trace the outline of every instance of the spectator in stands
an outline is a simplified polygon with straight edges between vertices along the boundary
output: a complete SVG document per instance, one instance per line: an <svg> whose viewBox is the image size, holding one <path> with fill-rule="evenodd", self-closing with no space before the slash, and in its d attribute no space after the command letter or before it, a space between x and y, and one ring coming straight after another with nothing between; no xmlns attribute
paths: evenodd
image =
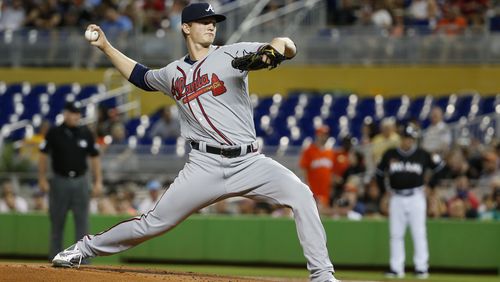
<svg viewBox="0 0 500 282"><path fill-rule="evenodd" d="M325 146L329 136L329 126L324 125L316 129L314 142L302 152L299 164L304 171L308 185L313 193L321 212L329 208L330 197L333 180L332 178L333 174L334 153L332 149Z"/></svg>
<svg viewBox="0 0 500 282"><path fill-rule="evenodd" d="M346 180L351 176L367 177L365 175L366 169L364 157L362 153L354 150L351 150L348 155L348 159L349 167L345 170L343 175L342 176L342 180L343 180L341 184L343 186L344 185ZM367 182L368 180L363 178L363 182ZM337 189L334 191L337 192Z"/></svg>
<svg viewBox="0 0 500 282"><path fill-rule="evenodd" d="M98 112L97 123L96 134L100 140L100 144L104 144L104 137L112 135L112 129L115 124L123 124L121 117L116 108L108 108L105 106L100 106Z"/></svg>
<svg viewBox="0 0 500 282"><path fill-rule="evenodd" d="M142 12L143 24L142 28L144 32L154 32L162 27L162 22L169 17L165 5L165 1L161 0L145 0L142 4Z"/></svg>
<svg viewBox="0 0 500 282"><path fill-rule="evenodd" d="M184 0L173 0L173 3L171 7L169 12L170 26L174 28L180 29L181 25L181 16L182 10L186 7L189 2L190 1Z"/></svg>
<svg viewBox="0 0 500 282"><path fill-rule="evenodd" d="M366 186L362 201L365 209L364 214L365 217L378 217L382 216L381 209L381 202L382 196L379 189L375 179L372 179Z"/></svg>
<svg viewBox="0 0 500 282"><path fill-rule="evenodd" d="M14 0L10 1L4 1L0 2L0 31L7 30L15 31L23 27L25 21L26 15L25 9L24 9L22 0Z"/></svg>
<svg viewBox="0 0 500 282"><path fill-rule="evenodd" d="M448 208L445 201L441 195L440 195L438 190L437 189L433 189L428 191L427 200L427 216L431 218L439 218L443 217L447 214Z"/></svg>
<svg viewBox="0 0 500 282"><path fill-rule="evenodd" d="M165 140L176 140L180 135L180 124L176 114L172 112L172 109L177 109L170 106L166 106L159 110L161 112L161 116L159 120L155 122L149 134L151 138L158 136Z"/></svg>
<svg viewBox="0 0 500 282"><path fill-rule="evenodd" d="M121 123L114 123L111 129L111 144L122 145L123 145L127 143L126 135L126 131L125 126Z"/></svg>
<svg viewBox="0 0 500 282"><path fill-rule="evenodd" d="M137 209L134 206L135 193L132 190L128 189L119 189L117 194L116 203L116 208L117 212L121 215L136 216L138 213Z"/></svg>
<svg viewBox="0 0 500 282"><path fill-rule="evenodd" d="M71 210L75 219L75 237L79 239L88 233L88 216L90 196L90 184L87 175L87 159L89 159L94 178L92 193L96 197L102 192L102 176L98 149L95 143L93 135L86 126L80 126L81 114L80 104L76 102L69 102L64 105L63 115L64 119L62 124L56 127L52 127L47 134L44 142L40 148L41 152L39 160L39 177L38 181L41 191L49 193L49 214L51 223L50 250L50 259L62 250L63 232L67 213ZM53 174L50 184L47 178L47 163L50 155Z"/></svg>
<svg viewBox="0 0 500 282"><path fill-rule="evenodd" d="M353 144L352 136L348 135L344 137L343 136L341 146L339 149L333 150L333 174L334 176L333 181L336 183L341 183L345 180L343 177L346 171L350 166L350 162L349 162Z"/></svg>
<svg viewBox="0 0 500 282"><path fill-rule="evenodd" d="M116 209L115 205L117 194L116 189L111 189L109 190L108 190L105 196L95 197L92 198L90 204L90 213L94 214L107 215L117 215L118 213Z"/></svg>
<svg viewBox="0 0 500 282"><path fill-rule="evenodd" d="M328 7L331 7L331 12L328 13L329 24L337 26L341 26L352 25L356 22L356 8L352 0L341 0L337 8L337 1L328 1Z"/></svg>
<svg viewBox="0 0 500 282"><path fill-rule="evenodd" d="M378 131L376 124L372 121L374 120L370 118L363 120L363 124L361 130L361 145L370 145L374 137L377 135Z"/></svg>
<svg viewBox="0 0 500 282"><path fill-rule="evenodd" d="M46 194L39 190L38 190L34 192L32 197L33 203L33 209L31 209L35 212L46 213L48 212L48 199Z"/></svg>
<svg viewBox="0 0 500 282"><path fill-rule="evenodd" d="M443 156L449 151L452 141L451 131L448 126L443 120L443 112L441 108L436 106L431 109L430 116L430 121L431 123L425 132L423 136L422 143L422 147L426 150L431 153L435 153L439 154Z"/></svg>
<svg viewBox="0 0 500 282"><path fill-rule="evenodd" d="M461 149L457 148L455 148L450 151L446 157L446 161L448 170L446 178L453 179L461 175L465 174L469 176L469 168L470 166Z"/></svg>
<svg viewBox="0 0 500 282"><path fill-rule="evenodd" d="M61 22L60 6L57 0L43 0L40 5L35 6L35 8L31 10L27 17L25 24L32 27L43 29L48 29L46 30L52 29L58 26Z"/></svg>
<svg viewBox="0 0 500 282"><path fill-rule="evenodd" d="M365 210L364 206L362 202L358 201L358 191L357 186L360 182L353 177L352 181L348 181L344 187L344 191L339 199L334 202L333 209L333 218L346 218L352 220L360 220L363 216Z"/></svg>
<svg viewBox="0 0 500 282"><path fill-rule="evenodd" d="M482 27L484 24L484 20L486 16L486 12L490 4L490 0L468 0L464 1L458 1L458 5L462 14L467 20L469 26L476 27Z"/></svg>
<svg viewBox="0 0 500 282"><path fill-rule="evenodd" d="M238 202L238 214L248 215L249 214L254 214L255 206L256 206L256 202L250 199L246 198L241 198Z"/></svg>
<svg viewBox="0 0 500 282"><path fill-rule="evenodd" d="M486 197L484 202L480 208L480 218L482 219L489 220L493 219L494 220L500 220L500 178L498 178L493 181L491 188L491 193Z"/></svg>
<svg viewBox="0 0 500 282"><path fill-rule="evenodd" d="M381 123L380 128L380 133L375 136L372 141L372 161L375 163L379 163L382 156L388 149L397 147L400 143L400 137L396 130L396 124L394 118L384 118Z"/></svg>
<svg viewBox="0 0 500 282"><path fill-rule="evenodd" d="M498 157L495 151L485 151L482 155L482 170L479 178L477 184L478 187L477 194L480 198L482 198L489 193L489 189L496 179L500 177L500 170L498 166Z"/></svg>
<svg viewBox="0 0 500 282"><path fill-rule="evenodd" d="M434 28L436 24L436 19L438 16L439 8L435 0L413 0L410 5L407 9L408 14L411 26Z"/></svg>
<svg viewBox="0 0 500 282"><path fill-rule="evenodd" d="M466 205L464 201L460 200L455 200L457 201L453 201L449 204L448 211L448 215L450 218L459 219L465 219L466 217Z"/></svg>
<svg viewBox="0 0 500 282"><path fill-rule="evenodd" d="M141 214L145 214L149 211L153 209L155 205L159 198L159 193L162 187L160 182L156 180L151 180L146 184L146 188L147 188L149 194L147 198L144 199L139 205L138 212Z"/></svg>
<svg viewBox="0 0 500 282"><path fill-rule="evenodd" d="M90 10L87 5L86 1L60 1L62 17L61 25L65 27L71 27L82 28L95 17L94 11Z"/></svg>
<svg viewBox="0 0 500 282"><path fill-rule="evenodd" d="M405 24L404 11L401 9L395 9L393 12L393 19L394 17L392 28L391 26L390 33L391 37L396 38L400 38L404 36L405 32ZM387 45L392 47L385 50L388 55L392 55L394 53L392 45ZM392 41L391 41L387 43L392 43Z"/></svg>
<svg viewBox="0 0 500 282"><path fill-rule="evenodd" d="M8 180L2 181L1 188L0 209L0 213L15 212L24 213L28 212L28 204L26 200L20 196L16 195L14 187L12 182Z"/></svg>
<svg viewBox="0 0 500 282"><path fill-rule="evenodd" d="M451 208L452 209L456 201L462 201L465 208L465 218L476 218L478 215L478 210L480 202L471 190L468 177L465 175L461 175L455 179L455 189L456 195L449 200L447 204L448 208L448 214L452 214Z"/></svg>
<svg viewBox="0 0 500 282"><path fill-rule="evenodd" d="M38 164L39 154L40 154L39 150L39 146L41 145L45 138L45 136L50 128L51 124L48 120L44 120L41 124L36 133L29 137L24 139L22 145L20 149L20 155L24 158L29 159L33 165Z"/></svg>
<svg viewBox="0 0 500 282"><path fill-rule="evenodd" d="M444 34L450 36L454 36L462 34L467 26L467 21L461 14L459 7L455 6L447 5L443 10L443 18L440 19L436 27L436 32Z"/></svg>
<svg viewBox="0 0 500 282"><path fill-rule="evenodd" d="M130 18L120 13L114 6L109 6L105 8L104 20L103 20L100 25L103 30L109 38L114 39L127 36L133 29L133 24Z"/></svg>
<svg viewBox="0 0 500 282"><path fill-rule="evenodd" d="M374 1L374 7L373 12L371 15L371 19L372 23L374 26L384 30L390 30L391 27L393 22L392 16L387 7L385 1Z"/></svg>

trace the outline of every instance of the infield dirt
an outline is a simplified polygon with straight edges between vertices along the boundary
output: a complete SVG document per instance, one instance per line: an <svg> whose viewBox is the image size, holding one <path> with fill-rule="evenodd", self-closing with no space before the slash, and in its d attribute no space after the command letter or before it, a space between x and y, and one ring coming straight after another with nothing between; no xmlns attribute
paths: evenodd
<svg viewBox="0 0 500 282"><path fill-rule="evenodd" d="M12 263L0 263L0 281L10 281L15 282L20 281L24 282L49 281L80 282L78 281L92 282L101 281L112 282L135 281L139 282L160 281L174 281L185 282L189 281L206 282L216 282L243 282L270 281L266 279L256 279L241 277L233 277L212 275L208 275L186 272L175 272L155 269L114 266L82 266L79 268L66 269L68 268L55 268L48 264Z"/></svg>

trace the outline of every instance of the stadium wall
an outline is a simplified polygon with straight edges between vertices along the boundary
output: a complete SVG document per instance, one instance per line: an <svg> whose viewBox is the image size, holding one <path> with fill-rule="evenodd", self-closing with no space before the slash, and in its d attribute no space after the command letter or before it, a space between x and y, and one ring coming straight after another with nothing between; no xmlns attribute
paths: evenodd
<svg viewBox="0 0 500 282"><path fill-rule="evenodd" d="M332 91L330 90L343 90L363 95L371 95L382 94L388 96L393 96L403 94L411 95L430 94L438 95L468 91L477 91L483 94L490 94L500 92L500 87L497 82L500 72L500 66L380 66L375 67L357 66L307 66L285 65L276 70L270 71L265 70L250 73L250 89L251 93L268 94L278 93L285 94L291 90L300 89ZM26 81L34 83L53 82L59 84L77 82L81 84L102 83L105 69L90 70L57 68L20 68L16 69L6 68L0 68L0 81L13 82ZM171 100L159 94L147 94L142 91L134 90L134 94L138 95L141 99L143 113L150 113L163 104L172 104Z"/></svg>
<svg viewBox="0 0 500 282"><path fill-rule="evenodd" d="M305 261L298 241L294 222L290 219L252 216L247 217L213 216L204 216L194 215L170 232L123 253L95 259L103 263L113 263L134 260L218 263L243 263L304 265ZM447 220L430 220L428 224L430 255L430 265L434 268L481 270L500 270L500 222L461 221ZM387 266L389 255L387 220L374 220L352 221L327 219L323 221L327 234L330 254L336 265L361 266ZM48 251L49 233L49 223L47 215L33 214L29 215L13 214L0 214L0 257L45 257ZM91 232L95 233L106 229L125 218L114 216L91 216ZM75 240L72 219L70 215L65 232L65 246L72 244ZM407 262L411 266L413 252L411 242L407 233Z"/></svg>

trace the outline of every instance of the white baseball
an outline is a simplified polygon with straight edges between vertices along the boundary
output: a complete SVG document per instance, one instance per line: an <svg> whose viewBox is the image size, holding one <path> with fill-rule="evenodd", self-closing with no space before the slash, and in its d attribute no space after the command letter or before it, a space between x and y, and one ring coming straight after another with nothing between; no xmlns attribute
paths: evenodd
<svg viewBox="0 0 500 282"><path fill-rule="evenodd" d="M99 35L100 34L96 31L93 31L89 29L87 29L85 33L85 38L89 41L96 41L98 39Z"/></svg>

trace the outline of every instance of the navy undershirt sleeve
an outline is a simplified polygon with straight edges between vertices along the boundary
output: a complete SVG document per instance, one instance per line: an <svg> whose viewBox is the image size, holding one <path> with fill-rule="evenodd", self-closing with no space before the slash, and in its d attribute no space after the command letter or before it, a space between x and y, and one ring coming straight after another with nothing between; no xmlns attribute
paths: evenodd
<svg viewBox="0 0 500 282"><path fill-rule="evenodd" d="M144 90L149 91L156 91L158 90L154 89L147 84L145 80L145 76L149 68L148 68L141 64L137 63L134 68L128 80L130 82L136 86Z"/></svg>

